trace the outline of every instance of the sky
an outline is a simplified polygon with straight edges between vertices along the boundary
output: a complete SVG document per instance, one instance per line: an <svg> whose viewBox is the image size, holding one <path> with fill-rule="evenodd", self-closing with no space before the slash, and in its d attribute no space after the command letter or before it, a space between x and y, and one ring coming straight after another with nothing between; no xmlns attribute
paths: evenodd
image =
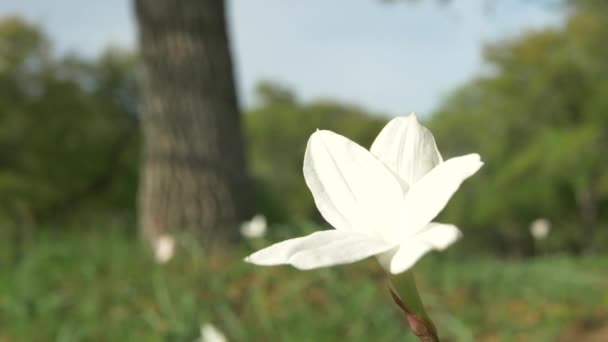
<svg viewBox="0 0 608 342"><path fill-rule="evenodd" d="M261 80L275 81L288 87L303 101L328 98L360 106L374 112L392 116L415 112L425 115L431 113L454 88L470 79L483 70L482 49L485 43L519 35L528 30L561 25L564 15L560 10L526 0L453 0L446 5L439 5L437 0L422 0L416 3L405 1L388 4L381 0L229 0L227 5L230 35L240 102L245 108L255 104L254 87ZM0 2L0 16L20 15L38 24L49 34L59 53L73 52L93 58L110 44L135 49L137 36L135 20L129 0L82 1L78 0L21 0Z"/></svg>

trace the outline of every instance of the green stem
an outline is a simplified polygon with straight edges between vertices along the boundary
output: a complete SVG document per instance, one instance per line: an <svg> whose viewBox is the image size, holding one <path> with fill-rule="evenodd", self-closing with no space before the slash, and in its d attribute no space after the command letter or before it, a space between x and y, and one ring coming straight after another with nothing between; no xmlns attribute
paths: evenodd
<svg viewBox="0 0 608 342"><path fill-rule="evenodd" d="M417 289L413 273L411 270L401 274L389 276L389 290L394 301L402 310L406 316L409 325L412 330L413 334L417 336L422 342L439 342L435 326L425 310Z"/></svg>

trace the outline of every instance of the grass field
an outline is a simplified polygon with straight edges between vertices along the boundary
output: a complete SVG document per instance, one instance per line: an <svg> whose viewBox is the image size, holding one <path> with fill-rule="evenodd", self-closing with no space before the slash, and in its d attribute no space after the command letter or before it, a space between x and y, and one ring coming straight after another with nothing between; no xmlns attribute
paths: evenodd
<svg viewBox="0 0 608 342"><path fill-rule="evenodd" d="M287 267L261 268L240 261L254 246L244 244L238 251L209 259L188 239L180 239L182 253L165 265L156 265L145 250L134 238L113 232L49 235L29 243L19 261L12 258L12 247L6 241L1 243L2 264L0 271L0 341L194 341L203 322L210 322L222 330L231 341L416 341L409 333L400 313L389 298L382 272L373 260L342 267L303 272ZM608 257L593 256L582 258L556 256L527 260L499 260L482 257L456 257L453 253L427 255L415 268L423 297L444 341L608 341Z"/></svg>

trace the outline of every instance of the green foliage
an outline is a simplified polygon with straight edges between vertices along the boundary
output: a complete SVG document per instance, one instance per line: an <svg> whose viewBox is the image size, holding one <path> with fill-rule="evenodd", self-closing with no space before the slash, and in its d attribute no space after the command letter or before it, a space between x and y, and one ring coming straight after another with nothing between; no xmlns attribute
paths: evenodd
<svg viewBox="0 0 608 342"><path fill-rule="evenodd" d="M481 172L465 184L438 219L462 226L467 238L463 240L469 250L488 249L501 253L530 255L539 251L571 251L602 250L608 245L607 216L608 188L608 165L604 156L608 154L608 46L603 42L608 33L605 2L571 0L572 11L564 27L537 31L488 46L485 54L488 72L457 89L430 118L422 118L435 134L440 150L447 157L478 151L486 163ZM139 150L134 56L126 52L111 50L96 60L86 60L77 56L54 56L50 40L36 27L17 19L0 20L0 193L0 220L22 231L26 227L42 226L58 222L133 218L134 214ZM387 119L357 107L325 100L302 103L289 89L268 82L258 85L258 104L246 112L243 119L250 168L255 182L254 198L257 211L266 215L271 222L292 225L304 222L322 223L302 176L302 160L308 137L317 129L334 130L368 147ZM543 216L554 224L549 239L539 245L532 240L527 227L532 221Z"/></svg>
<svg viewBox="0 0 608 342"><path fill-rule="evenodd" d="M532 252L533 245L527 229L530 222L539 217L550 218L559 243L556 247L566 247L576 252L591 248L603 248L599 243L593 244L607 223L605 214L599 209L607 204L608 198L606 183L608 164L602 156L608 154L608 64L608 46L600 41L608 32L608 21L604 15L583 7L571 15L564 28L534 32L512 40L492 44L486 50L486 60L491 71L455 91L432 118L431 127L441 148L447 156L478 150L487 164L482 171L449 206L443 216L446 220L461 223L471 231L469 242L478 243L491 240L490 234L496 234L502 245L497 247L528 254Z"/></svg>
<svg viewBox="0 0 608 342"><path fill-rule="evenodd" d="M0 217L18 224L45 222L59 218L76 218L93 208L96 216L102 211L115 214L133 211L133 195L136 184L137 137L138 133L134 104L135 100L134 80L130 76L134 61L131 54L111 49L97 60L88 62L73 56L57 58L52 55L50 42L40 30L18 19L8 19L0 22L0 125L0 191L3 195L0 201Z"/></svg>
<svg viewBox="0 0 608 342"><path fill-rule="evenodd" d="M133 238L125 237L124 230L112 230L105 227L89 234L75 233L44 234L29 247L25 257L17 264L2 264L0 275L0 341L35 341L57 340L70 341L192 341L198 336L200 324L211 322L226 334L230 341L333 341L341 339L352 341L417 341L408 330L401 312L390 299L383 273L374 259L343 267L304 272L286 267L262 268L243 263L241 258L251 251L251 246L241 245L237 255L232 253L210 259L185 235L179 239L180 253L166 265L157 265L149 257L149 253ZM606 322L608 318L608 282L602 274L608 265L607 258L579 258L557 257L520 262L474 258L455 258L448 253L428 256L416 267L417 280L429 313L445 341L555 341L560 335L564 340L585 340L585 334L568 339L569 332L586 322ZM0 253L10 253L13 247L3 239L0 243Z"/></svg>
<svg viewBox="0 0 608 342"><path fill-rule="evenodd" d="M243 116L250 164L256 183L256 206L276 224L269 229L269 240L248 241L221 256L209 260L187 235L179 237L179 255L166 265L155 265L146 249L135 240L131 226L110 227L113 220L133 216L139 151L133 55L113 49L94 61L75 56L54 56L51 41L36 27L17 19L0 20L0 194L0 225L16 227L14 236L0 230L0 340L193 341L202 323L213 322L233 341L333 341L338 339L372 341L413 340L399 311L390 300L383 275L374 259L340 268L301 272L286 267L260 268L243 263L241 258L262 245L319 229L314 224L297 222L321 222L301 174L302 158L308 137L316 129L331 129L368 147L387 120L348 105L327 101L301 102L289 90L266 82L258 88L259 104ZM417 281L428 310L441 336L453 341L521 341L583 340L593 334L603 340L607 333L594 328L608 323L607 259L599 254L575 258L561 254L543 258L498 260L471 256L480 249L526 254L549 250L601 249L608 245L606 202L608 198L608 71L608 46L603 42L608 33L604 1L571 0L574 9L565 27L528 34L489 46L485 55L491 71L456 90L428 121L444 157L479 151L487 165L462 187L439 219L462 226L466 237L446 253L427 257L416 267ZM529 222L539 217L548 217L554 225L548 240L534 243L528 232ZM90 217L104 225L77 225L79 232L65 228L31 233L27 229L71 221L84 222Z"/></svg>
<svg viewBox="0 0 608 342"><path fill-rule="evenodd" d="M97 60L85 60L76 56L53 57L51 43L39 29L18 19L8 19L0 22L0 79L3 91L0 95L0 155L3 162L0 171L0 191L4 194L0 208L0 218L19 227L92 217L113 216L133 217L137 177L139 146L134 69L135 63L133 56L126 52L110 49ZM295 222L318 218L310 195L303 181L301 170L302 158L308 137L316 128L335 130L368 146L385 120L374 118L360 109L328 101L302 104L287 90L269 83L259 85L260 105L245 115L245 125L251 164L256 183L255 200L257 208L275 222Z"/></svg>

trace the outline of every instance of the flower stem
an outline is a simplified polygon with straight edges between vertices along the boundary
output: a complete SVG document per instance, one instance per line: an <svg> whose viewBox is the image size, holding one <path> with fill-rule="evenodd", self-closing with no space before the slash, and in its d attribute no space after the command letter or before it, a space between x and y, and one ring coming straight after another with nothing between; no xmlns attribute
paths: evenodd
<svg viewBox="0 0 608 342"><path fill-rule="evenodd" d="M435 326L425 311L416 287L414 276L412 271L408 271L399 275L389 277L389 290L392 298L404 313L413 334L417 336L422 342L439 342Z"/></svg>

